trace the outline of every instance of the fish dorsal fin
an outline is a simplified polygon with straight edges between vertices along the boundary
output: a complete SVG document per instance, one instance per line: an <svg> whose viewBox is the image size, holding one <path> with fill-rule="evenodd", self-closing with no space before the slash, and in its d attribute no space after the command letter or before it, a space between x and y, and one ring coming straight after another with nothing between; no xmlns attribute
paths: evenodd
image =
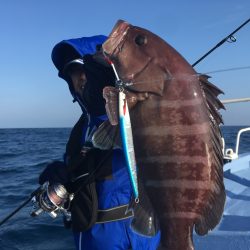
<svg viewBox="0 0 250 250"><path fill-rule="evenodd" d="M211 77L210 76L203 74L204 75L200 75L199 78L200 81L203 85L204 83L206 88L207 87L216 97L221 94L224 94L224 92L216 86L207 80Z"/></svg>
<svg viewBox="0 0 250 250"><path fill-rule="evenodd" d="M207 206L205 206L204 210L199 219L195 223L195 230L197 234L201 235L205 235L209 231L213 229L219 222L223 213L225 201L225 188L223 182L223 158L222 145L221 134L219 126L222 122L222 119L218 109L224 108L223 104L220 101L217 96L223 92L218 88L208 81L208 76L202 75L200 78L200 83L204 92L208 108L208 115L210 119L210 133L211 143L210 147L213 151L211 155L212 173L211 172L212 178L211 191L208 200Z"/></svg>
<svg viewBox="0 0 250 250"><path fill-rule="evenodd" d="M204 92L207 103L209 108L210 114L218 125L222 123L223 123L223 121L220 112L219 114L219 109L225 109L224 105L221 102L218 97L219 94L225 94L221 90L211 83L208 80L209 77L206 75L200 75L199 78L201 86Z"/></svg>
<svg viewBox="0 0 250 250"><path fill-rule="evenodd" d="M102 150L107 150L113 148L121 148L121 140L120 136L119 127L118 125L114 126L112 126L108 120L101 124L95 132L92 137L92 142L94 146L94 147L98 148Z"/></svg>

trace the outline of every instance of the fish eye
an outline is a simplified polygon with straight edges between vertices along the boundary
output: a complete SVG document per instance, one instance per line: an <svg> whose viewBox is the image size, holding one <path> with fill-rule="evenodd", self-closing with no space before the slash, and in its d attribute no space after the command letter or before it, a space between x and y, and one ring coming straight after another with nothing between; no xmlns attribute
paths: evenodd
<svg viewBox="0 0 250 250"><path fill-rule="evenodd" d="M142 35L137 35L135 38L135 43L140 46L146 44L147 43L147 39L146 36Z"/></svg>

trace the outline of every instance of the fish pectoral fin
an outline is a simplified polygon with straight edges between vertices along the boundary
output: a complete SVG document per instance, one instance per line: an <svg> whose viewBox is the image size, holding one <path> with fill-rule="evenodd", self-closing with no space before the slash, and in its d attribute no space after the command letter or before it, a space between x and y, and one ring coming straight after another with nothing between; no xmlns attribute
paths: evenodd
<svg viewBox="0 0 250 250"><path fill-rule="evenodd" d="M114 126L118 124L119 115L118 112L118 96L119 92L117 88L110 86L108 86L103 89L103 98L104 98L106 102L105 107L108 118L110 122L110 124Z"/></svg>
<svg viewBox="0 0 250 250"><path fill-rule="evenodd" d="M92 137L92 142L94 146L94 147L98 148L102 150L107 150L113 148L121 148L121 144L122 145L120 136L119 127L118 125L114 126L111 125L109 121L106 121L102 123L95 132Z"/></svg>

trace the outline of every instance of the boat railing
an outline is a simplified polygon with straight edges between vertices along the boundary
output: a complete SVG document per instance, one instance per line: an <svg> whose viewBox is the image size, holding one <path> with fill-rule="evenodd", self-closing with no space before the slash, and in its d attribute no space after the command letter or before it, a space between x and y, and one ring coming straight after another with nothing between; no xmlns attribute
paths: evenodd
<svg viewBox="0 0 250 250"><path fill-rule="evenodd" d="M225 160L229 160L229 161L237 159L239 157L239 153L240 139L242 133L250 131L250 127L248 127L246 128L240 129L237 134L235 149L235 151L231 148L225 149L225 142L223 137L222 140L223 144L223 148L222 151L223 149L224 158Z"/></svg>

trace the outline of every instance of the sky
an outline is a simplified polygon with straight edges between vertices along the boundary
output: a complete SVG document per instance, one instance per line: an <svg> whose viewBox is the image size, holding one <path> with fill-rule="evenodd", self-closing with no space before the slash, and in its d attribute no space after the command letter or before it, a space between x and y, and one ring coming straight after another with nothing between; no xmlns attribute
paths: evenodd
<svg viewBox="0 0 250 250"><path fill-rule="evenodd" d="M250 0L212 0L208 1L192 0L123 0L90 1L78 0L46 0L42 1L24 0L9 0L0 2L0 106L0 128L68 127L72 127L82 112L77 104L72 102L72 98L64 81L57 76L57 72L51 60L51 52L55 44L65 39L75 38L100 34L108 35L118 19L123 19L134 25L145 28L160 36L185 57L187 61L191 64L233 31L245 21L250 18ZM225 71L209 74L213 83L224 91L225 95L219 97L221 99L250 97L250 22L235 34L237 42L224 44L195 67L196 72L203 73L245 67L246 69ZM226 106L227 110L222 112L225 125L250 125L250 102L238 104L231 104Z"/></svg>

